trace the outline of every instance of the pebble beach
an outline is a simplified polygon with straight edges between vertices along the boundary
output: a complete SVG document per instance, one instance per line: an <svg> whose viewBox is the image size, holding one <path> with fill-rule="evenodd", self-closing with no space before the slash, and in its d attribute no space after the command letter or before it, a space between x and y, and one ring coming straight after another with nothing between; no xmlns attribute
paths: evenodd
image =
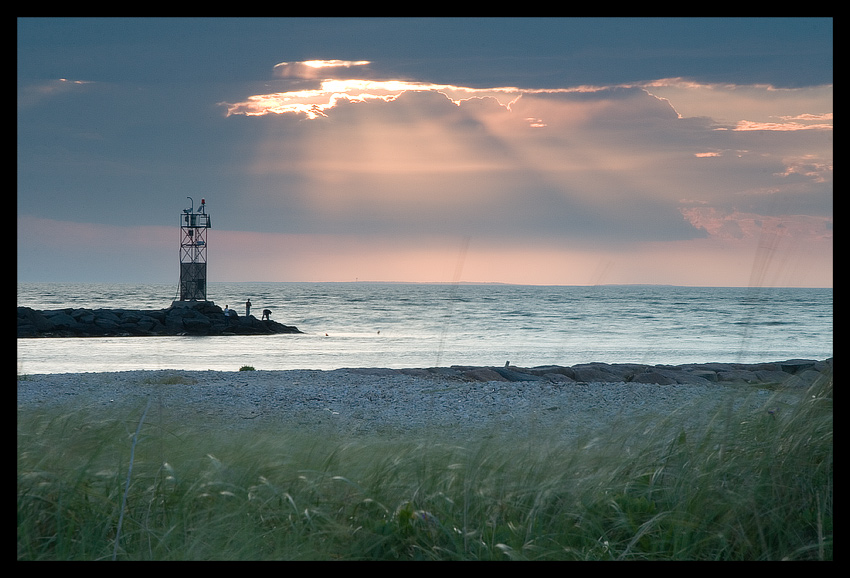
<svg viewBox="0 0 850 578"><path fill-rule="evenodd" d="M587 436L625 421L671 418L700 406L698 414L710 417L716 410L730 404L746 404L756 411L773 412L800 402L807 391L800 379L783 384L732 380L666 384L617 381L576 381L560 373L549 372L511 380L500 376L494 368L435 368L403 370L367 369L256 371L223 372L158 370L94 373L19 375L17 385L17 410L88 410L98 415L134 421L148 408L148 419L164 420L197 428L244 430L254 428L291 429L337 435L414 432L442 432L450 435L476 431L527 434L540 430L555 431L564 437ZM809 382L819 375L831 377L832 364L830 359L806 371Z"/></svg>

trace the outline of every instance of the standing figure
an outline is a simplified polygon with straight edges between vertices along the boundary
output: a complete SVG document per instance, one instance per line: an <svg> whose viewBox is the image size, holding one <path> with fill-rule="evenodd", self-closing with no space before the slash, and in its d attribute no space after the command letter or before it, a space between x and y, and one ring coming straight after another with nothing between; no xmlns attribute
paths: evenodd
<svg viewBox="0 0 850 578"><path fill-rule="evenodd" d="M249 298L246 302L246 317L250 316L251 303Z"/></svg>

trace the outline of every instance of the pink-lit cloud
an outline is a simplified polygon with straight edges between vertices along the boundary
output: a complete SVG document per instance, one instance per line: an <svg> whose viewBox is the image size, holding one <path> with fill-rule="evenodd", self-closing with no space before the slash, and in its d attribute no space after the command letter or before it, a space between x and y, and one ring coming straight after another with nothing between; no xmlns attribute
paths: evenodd
<svg viewBox="0 0 850 578"><path fill-rule="evenodd" d="M319 78L313 69L287 64L288 73L318 82L314 88L252 96L227 106L228 116L269 116L250 174L299 184L263 190L258 199L271 212L306 214L318 235L362 234L397 239L397 259L382 253L381 261L406 276L402 253L427 262L416 241L434 236L473 239L465 272L473 280L505 280L512 276L503 267L493 274L497 254L512 256L513 269L532 279L530 269L548 272L536 276L540 282L583 284L593 263L608 262L608 282L651 282L649 272L674 284L676 275L697 284L748 280L759 240L773 234L782 239L777 250L832 256L832 87L778 90L766 85L713 85L670 79L630 85L541 89L463 87L386 79ZM671 251L663 261L676 267L665 274L651 256L663 253L662 246ZM565 270L584 270L584 275L556 273L544 263L562 263ZM330 66L337 72L354 73L357 66ZM705 263L689 274L683 265ZM340 262L333 266L338 272L349 269ZM831 279L831 270L814 277ZM721 275L717 267L731 268Z"/></svg>
<svg viewBox="0 0 850 578"><path fill-rule="evenodd" d="M832 130L833 126L831 123L817 124L808 124L797 122L792 122L788 120L795 117L784 117L784 122L762 122L743 120L739 121L733 130L740 131L753 131L757 130L772 131L787 131L810 130Z"/></svg>
<svg viewBox="0 0 850 578"><path fill-rule="evenodd" d="M832 241L832 218L801 215L787 215L769 216L733 211L725 212L709 207L691 207L681 209L685 218L696 227L706 230L712 238L726 241L740 239L756 239L767 234L790 238L803 238Z"/></svg>

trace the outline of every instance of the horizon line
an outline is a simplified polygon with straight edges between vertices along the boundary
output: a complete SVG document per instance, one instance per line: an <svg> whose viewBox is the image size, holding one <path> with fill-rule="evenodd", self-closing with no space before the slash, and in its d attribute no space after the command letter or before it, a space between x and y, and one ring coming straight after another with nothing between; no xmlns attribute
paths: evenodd
<svg viewBox="0 0 850 578"><path fill-rule="evenodd" d="M606 283L584 284L530 283L518 283L494 281L396 281L362 280L323 281L211 281L207 280L207 284L374 284L443 285L496 285L530 287L667 287L690 288L785 289L834 289L834 286L820 286L814 287L806 286L774 285L680 285L669 283ZM177 282L155 281L151 282L129 281L22 281L18 280L16 284L72 284L135 285L177 285Z"/></svg>

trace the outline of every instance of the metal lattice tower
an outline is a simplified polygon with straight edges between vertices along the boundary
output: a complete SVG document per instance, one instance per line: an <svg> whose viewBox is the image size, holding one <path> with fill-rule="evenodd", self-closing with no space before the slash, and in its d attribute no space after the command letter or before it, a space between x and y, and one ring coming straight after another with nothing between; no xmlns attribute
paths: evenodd
<svg viewBox="0 0 850 578"><path fill-rule="evenodd" d="M189 209L184 209L181 216L180 235L180 282L179 289L180 301L206 301L207 275L207 231L210 227L210 220L209 215L205 213L205 199L201 199L201 203L196 213L194 206L194 202L191 197L187 197L193 202Z"/></svg>

